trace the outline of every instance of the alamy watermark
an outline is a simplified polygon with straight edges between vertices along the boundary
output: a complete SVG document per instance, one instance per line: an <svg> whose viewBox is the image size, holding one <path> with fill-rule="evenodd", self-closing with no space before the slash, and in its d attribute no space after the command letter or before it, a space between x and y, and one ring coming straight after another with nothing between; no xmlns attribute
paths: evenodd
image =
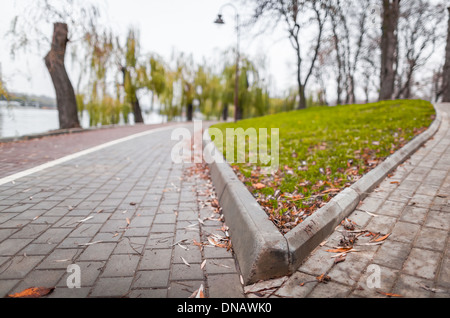
<svg viewBox="0 0 450 318"><path fill-rule="evenodd" d="M277 171L279 167L280 146L279 142L280 136L279 128L274 128L270 129L264 128L249 128L245 130L242 128L227 128L225 131L225 137L221 129L215 128L211 128L203 130L203 125L202 121L194 121L194 134L187 128L177 128L172 133L171 139L178 142L172 149L171 156L173 163L201 163L204 161L209 164L214 163L224 163L226 161L231 164L236 163L241 163L260 164L262 173L270 174Z"/></svg>
<svg viewBox="0 0 450 318"><path fill-rule="evenodd" d="M67 276L66 284L69 289L77 289L81 288L81 270L80 266L75 264L72 264L67 267L67 273L71 273Z"/></svg>

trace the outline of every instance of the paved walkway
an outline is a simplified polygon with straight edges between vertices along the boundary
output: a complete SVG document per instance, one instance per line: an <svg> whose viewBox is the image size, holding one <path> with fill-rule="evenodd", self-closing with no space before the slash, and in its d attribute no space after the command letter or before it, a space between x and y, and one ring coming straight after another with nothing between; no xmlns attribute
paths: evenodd
<svg viewBox="0 0 450 318"><path fill-rule="evenodd" d="M440 130L432 139L368 196L348 218L354 225L353 233L345 230L343 225L339 226L332 235L315 250L294 275L271 281L261 283L245 288L248 297L309 297L313 298L374 297L450 297L450 245L449 241L450 225L450 104L437 105L445 114ZM340 260L337 252L329 252L352 238L350 234L359 235L353 249L357 251L348 253L344 261ZM379 242L370 242L376 233L380 233ZM319 282L317 277L323 274L326 279Z"/></svg>
<svg viewBox="0 0 450 318"><path fill-rule="evenodd" d="M210 180L201 177L202 171L190 171L199 167L192 165L173 164L170 155L174 143L170 140L172 128L109 147L16 180L0 186L0 298L33 287L57 287L50 297L174 297L187 298L203 284L206 297L243 297L243 291L233 255L226 248L226 231L213 201L214 195ZM78 265L81 270L81 289L71 289L67 288L67 280L73 272L67 273L67 267L72 264ZM59 136L63 142L69 138L87 138L82 133L70 137ZM91 132L88 139L96 136L96 132Z"/></svg>
<svg viewBox="0 0 450 318"><path fill-rule="evenodd" d="M75 133L60 135L53 135L35 139L4 143L0 142L0 178L4 177L71 154L105 143L139 133L164 126L160 125L146 125L120 126L112 128L105 128L97 130L90 130L80 133Z"/></svg>
<svg viewBox="0 0 450 318"><path fill-rule="evenodd" d="M294 275L242 288L239 272L232 254L226 248L226 228L221 221L214 200L213 186L201 166L173 164L170 155L174 142L170 141L171 129L144 136L97 151L0 186L0 297L37 286L57 288L50 297L128 297L187 298L203 284L206 297L216 298L311 297L450 297L450 251L449 247L450 213L450 123L447 114L437 135L370 194L349 217L355 229L345 232L342 225L317 249L310 256ZM71 263L81 267L81 289L67 288L68 267ZM344 239L354 241L353 250L344 258L329 250L339 248ZM446 113L450 114L450 105L439 105ZM379 242L370 242L378 232ZM89 141L96 144L93 132Z"/></svg>

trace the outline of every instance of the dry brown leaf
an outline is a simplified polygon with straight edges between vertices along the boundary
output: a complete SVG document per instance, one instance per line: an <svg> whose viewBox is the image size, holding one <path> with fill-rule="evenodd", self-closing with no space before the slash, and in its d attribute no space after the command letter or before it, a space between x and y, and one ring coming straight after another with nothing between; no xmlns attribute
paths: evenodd
<svg viewBox="0 0 450 318"><path fill-rule="evenodd" d="M324 274L321 275L316 277L317 280L321 283L325 283L325 284L329 282L330 280L331 282L331 277L328 276Z"/></svg>
<svg viewBox="0 0 450 318"><path fill-rule="evenodd" d="M261 183L256 183L258 184L253 184L253 186L256 190L260 190L266 188L266 185L265 185Z"/></svg>
<svg viewBox="0 0 450 318"><path fill-rule="evenodd" d="M54 291L55 287L50 288L42 287L33 287L27 289L23 291L12 295L8 295L9 298L39 298L48 295Z"/></svg>
<svg viewBox="0 0 450 318"><path fill-rule="evenodd" d="M347 252L353 248L339 248L337 249L332 249L326 250L326 252L335 253L342 253Z"/></svg>
<svg viewBox="0 0 450 318"><path fill-rule="evenodd" d="M379 291L377 291L378 293L389 297L403 297L402 295L391 293L387 293Z"/></svg>
<svg viewBox="0 0 450 318"><path fill-rule="evenodd" d="M126 218L126 221L129 226L130 224L131 223L129 218Z"/></svg>
<svg viewBox="0 0 450 318"><path fill-rule="evenodd" d="M387 234L387 235L377 238L371 241L372 242L381 242L387 239L391 234Z"/></svg>

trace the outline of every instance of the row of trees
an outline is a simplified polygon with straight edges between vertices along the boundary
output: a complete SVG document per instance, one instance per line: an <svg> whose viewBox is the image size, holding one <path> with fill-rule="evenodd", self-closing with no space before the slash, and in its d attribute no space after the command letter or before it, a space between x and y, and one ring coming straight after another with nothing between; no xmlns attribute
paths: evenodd
<svg viewBox="0 0 450 318"><path fill-rule="evenodd" d="M284 28L295 52L297 69L296 74L298 86L298 109L306 108L306 88L313 81L320 86L321 93L326 97L331 78L335 88L336 104L356 103L358 91L363 94L365 101L369 101L370 94L377 94L380 100L417 97L415 92L420 89L424 82L434 83L435 89L434 98L439 97L446 91L443 79L449 77L450 62L447 57L447 68L443 68L444 58L429 63L436 49L445 42L448 33L445 31L446 11L443 1L423 0L263 0L241 0L246 4L254 6L254 13L249 25L265 28L280 25ZM433 67L433 76L419 78L418 73L426 67ZM431 85L427 85L425 89L432 90Z"/></svg>
<svg viewBox="0 0 450 318"><path fill-rule="evenodd" d="M174 52L173 57L170 61L165 61L156 54L141 51L139 31L131 28L125 37L114 33L102 20L102 13L105 9L90 1L65 0L61 1L43 0L29 5L12 20L9 35L11 39L11 52L13 56L23 50L29 53L34 49L39 55L44 46L51 46L44 59L55 89L61 130L80 127L79 117L85 111L89 112L90 125L105 124L117 124L121 118L127 123L129 113L133 114L135 123L143 123L144 119L141 104L141 96L148 95L153 106L158 105L162 114L167 116L169 120L185 115L188 121L193 120L195 107L207 118L228 118L233 111L236 65L233 57L224 53L222 57L223 65L210 65L206 62L195 63L193 57L184 53ZM244 56L240 61L239 94L239 102L243 117L261 116L269 112L269 97L267 89L254 63ZM78 76L73 85L66 69L68 53ZM43 23L53 27L53 36L50 43Z"/></svg>
<svg viewBox="0 0 450 318"><path fill-rule="evenodd" d="M434 90L434 97L450 102L450 19L447 33L445 26L446 11L442 0L239 0L254 9L252 17L246 24L253 28L259 26L265 30L282 25L295 53L297 89L290 89L287 97L271 98L266 85L254 63L245 57L240 61L239 93L238 100L243 118L302 108L313 103L310 85L315 85L316 103L328 104L331 86L337 104L355 103L363 97L367 103L374 93L380 100L417 97L419 89ZM131 29L124 39L103 26L101 15L102 9L88 1L65 0L61 1L43 0L34 3L29 11L14 18L10 33L13 37L11 52L31 45L33 38L38 47L48 38L39 27L43 18L54 26L53 37L45 61L55 87L61 128L79 127L78 114L87 109L92 125L117 123L121 117L126 121L132 112L137 123L144 122L140 99L143 94L150 94L152 103L159 104L162 113L170 119L186 114L186 120L192 120L195 106L208 118L228 118L233 110L236 66L233 57L224 53L222 66L195 63L192 56L175 52L171 61L165 61L155 54L141 52L138 30ZM65 68L67 44L72 44L73 59L78 65L80 75L74 89ZM448 38L445 63L441 56L434 63L429 63L436 49L445 42ZM429 79L418 75L431 65L433 73ZM433 86L421 87L429 81ZM65 22L52 24L55 20Z"/></svg>
<svg viewBox="0 0 450 318"><path fill-rule="evenodd" d="M224 54L222 66L215 67L205 62L199 64L194 62L193 56L175 51L171 60L167 61L155 54L142 52L139 40L139 31L130 29L123 45L119 38L110 33L96 34L87 34L84 42L86 55L80 60L81 68L89 70L84 93L78 95L78 110L88 110L92 125L117 123L120 115L126 120L130 112L134 114L135 123L143 123L144 119L140 99L143 95L149 95L152 108L157 104L161 114L167 116L169 120L180 118L184 115L188 122L194 119L194 109L197 108L207 119L214 118L227 120L230 112L229 108L234 102L235 73L236 65L233 60ZM240 88L239 103L243 111L243 118L265 115L269 109L269 95L256 67L249 59L244 57L241 61L239 83Z"/></svg>

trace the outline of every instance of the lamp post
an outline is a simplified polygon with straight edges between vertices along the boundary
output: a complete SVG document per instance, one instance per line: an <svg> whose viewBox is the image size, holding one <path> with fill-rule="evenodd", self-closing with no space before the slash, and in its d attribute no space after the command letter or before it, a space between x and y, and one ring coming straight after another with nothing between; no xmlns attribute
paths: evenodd
<svg viewBox="0 0 450 318"><path fill-rule="evenodd" d="M235 94L234 98L235 110L235 120L236 122L241 119L242 115L241 110L239 103L239 73L240 51L240 33L239 18L239 14L237 9L232 3L227 3L220 8L218 16L214 23L221 25L225 24L225 22L222 17L223 17L222 12L225 7L229 7L233 8L235 12L236 26L237 41L236 52L236 66L235 87Z"/></svg>

